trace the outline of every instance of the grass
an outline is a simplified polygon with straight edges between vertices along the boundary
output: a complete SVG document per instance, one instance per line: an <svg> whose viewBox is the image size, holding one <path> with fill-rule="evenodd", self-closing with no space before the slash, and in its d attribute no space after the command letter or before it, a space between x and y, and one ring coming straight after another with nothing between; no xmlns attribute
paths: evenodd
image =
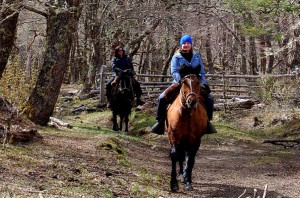
<svg viewBox="0 0 300 198"><path fill-rule="evenodd" d="M284 159L291 157L292 157L292 154L290 152L286 151L275 151L273 152L272 152L267 155L266 154L258 156L253 160L253 164L257 165L264 164L270 164L279 163Z"/></svg>
<svg viewBox="0 0 300 198"><path fill-rule="evenodd" d="M129 156L127 145L130 143L139 145L138 149L144 147L150 148L156 141L148 136L139 136L142 134L147 133L152 125L156 122L154 116L141 111L133 111L130 117L130 129L131 135L126 135L123 133L111 131L111 112L107 110L99 112L85 113L74 115L69 114L61 117L64 122L68 122L74 127L71 129L65 128L39 127L38 130L45 138L45 140L33 143L20 145L10 145L5 149L0 150L0 170L2 170L0 181L0 196L5 197L36 197L40 194L46 197L157 197L163 194L168 194L168 189L160 189L164 186L169 183L168 178L161 173L154 173L150 169L143 165L137 166L133 164L134 156ZM237 125L233 122L234 116L229 119L215 119L213 122L219 133L207 136L207 139L217 139L225 142L229 139L259 142L263 139L273 137L279 137L290 134L291 131L281 133L288 125L269 128L258 128L246 129L241 126ZM270 152L270 154L258 156L253 160L253 164L257 164L276 163L283 159L290 157L289 152ZM290 127L294 130L299 129L300 124L295 123ZM218 111L215 116L218 118Z"/></svg>

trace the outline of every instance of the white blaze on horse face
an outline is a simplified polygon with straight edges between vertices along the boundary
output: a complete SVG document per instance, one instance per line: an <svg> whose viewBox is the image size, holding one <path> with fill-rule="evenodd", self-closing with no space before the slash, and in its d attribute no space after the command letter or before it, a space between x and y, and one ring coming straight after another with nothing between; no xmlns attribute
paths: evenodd
<svg viewBox="0 0 300 198"><path fill-rule="evenodd" d="M183 80L182 85L181 91L180 91L182 95L182 100L180 101L181 105L190 109L191 109L198 105L196 105L198 100L199 88L200 83L199 82L195 77L194 75L189 75ZM196 90L196 94L195 92Z"/></svg>

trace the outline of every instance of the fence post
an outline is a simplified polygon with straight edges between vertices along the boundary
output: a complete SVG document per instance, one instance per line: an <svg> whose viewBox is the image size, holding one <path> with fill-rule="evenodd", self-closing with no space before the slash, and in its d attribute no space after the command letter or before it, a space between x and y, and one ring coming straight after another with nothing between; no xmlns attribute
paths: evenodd
<svg viewBox="0 0 300 198"><path fill-rule="evenodd" d="M295 74L296 78L296 81L298 85L297 90L296 96L298 99L299 101L300 99L300 89L299 85L300 81L300 70L298 66L297 65L295 70L296 76Z"/></svg>
<svg viewBox="0 0 300 198"><path fill-rule="evenodd" d="M107 66L106 65L102 65L100 71L100 83L99 81L100 87L99 85L100 93L99 91L100 99L100 103L104 103L106 101L105 92L105 88L106 70Z"/></svg>

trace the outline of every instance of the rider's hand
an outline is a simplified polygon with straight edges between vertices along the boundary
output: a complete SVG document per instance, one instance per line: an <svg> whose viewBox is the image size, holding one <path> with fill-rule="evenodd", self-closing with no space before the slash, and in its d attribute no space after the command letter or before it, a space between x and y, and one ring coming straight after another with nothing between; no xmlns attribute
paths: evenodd
<svg viewBox="0 0 300 198"><path fill-rule="evenodd" d="M121 76L123 74L123 70L121 69L119 69L119 71L117 73L118 76Z"/></svg>
<svg viewBox="0 0 300 198"><path fill-rule="evenodd" d="M115 68L114 70L118 75L121 71L122 73L122 69L119 68Z"/></svg>

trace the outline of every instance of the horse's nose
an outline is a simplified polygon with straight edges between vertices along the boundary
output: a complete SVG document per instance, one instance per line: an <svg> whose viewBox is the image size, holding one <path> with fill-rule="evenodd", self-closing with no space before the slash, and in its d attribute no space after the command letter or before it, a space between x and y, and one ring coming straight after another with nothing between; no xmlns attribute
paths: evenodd
<svg viewBox="0 0 300 198"><path fill-rule="evenodd" d="M194 99L190 99L192 98L188 99L188 106L191 108L195 106L196 102L196 100Z"/></svg>

